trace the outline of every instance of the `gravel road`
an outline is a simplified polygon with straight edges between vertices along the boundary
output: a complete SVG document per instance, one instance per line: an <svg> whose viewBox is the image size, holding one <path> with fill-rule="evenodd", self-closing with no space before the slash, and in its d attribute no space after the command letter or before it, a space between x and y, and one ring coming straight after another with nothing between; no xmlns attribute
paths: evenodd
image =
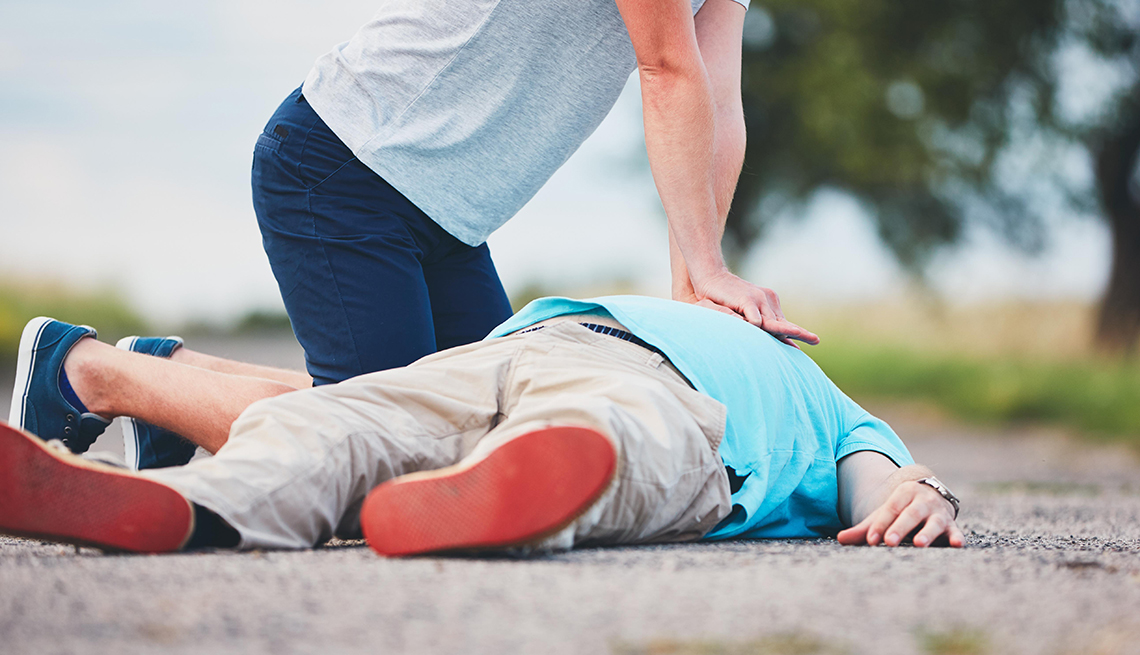
<svg viewBox="0 0 1140 655"><path fill-rule="evenodd" d="M96 551L0 537L0 653L186 652L587 653L856 653L1140 653L1140 461L1134 451L1073 440L1058 432L1032 428L1000 429L957 425L912 407L871 407L896 427L918 460L928 464L963 497L962 523L970 542L965 550L844 548L831 541L742 541L634 548L593 549L530 560L456 557L383 560L358 543L339 543L306 552L201 553L167 556L104 555ZM197 343L203 350L281 365L297 365L299 354L290 341L256 340ZM100 440L100 449L122 448L111 436Z"/></svg>

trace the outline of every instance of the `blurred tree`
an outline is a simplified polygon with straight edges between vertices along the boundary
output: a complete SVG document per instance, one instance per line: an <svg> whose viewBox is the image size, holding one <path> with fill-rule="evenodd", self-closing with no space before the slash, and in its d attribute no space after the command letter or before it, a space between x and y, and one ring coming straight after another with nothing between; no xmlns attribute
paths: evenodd
<svg viewBox="0 0 1140 655"><path fill-rule="evenodd" d="M726 255L738 258L778 214L825 186L846 190L860 200L877 222L879 235L906 268L919 275L933 252L960 239L971 221L990 226L1016 247L1031 253L1043 248L1049 217L1099 213L1109 220L1114 242L1112 272L1102 303L1099 338L1114 348L1134 348L1140 331L1140 182L1136 173L1140 136L1140 0L947 0L935 3L888 0L766 0L752 5L745 27L743 86L749 138L745 166L726 230ZM1092 74L1101 94L1062 92L1061 86Z"/></svg>

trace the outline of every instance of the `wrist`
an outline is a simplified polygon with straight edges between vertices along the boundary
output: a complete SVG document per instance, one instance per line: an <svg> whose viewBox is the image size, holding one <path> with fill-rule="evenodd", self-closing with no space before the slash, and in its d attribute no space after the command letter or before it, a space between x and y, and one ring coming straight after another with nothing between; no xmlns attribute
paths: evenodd
<svg viewBox="0 0 1140 655"><path fill-rule="evenodd" d="M915 481L916 483L927 486L933 489L953 508L954 518L956 520L959 513L960 500L945 485L934 476L928 476Z"/></svg>
<svg viewBox="0 0 1140 655"><path fill-rule="evenodd" d="M924 478L934 476L934 472L926 466L919 464L913 464L901 467L891 475L889 479L891 490L900 485L906 482L916 482Z"/></svg>
<svg viewBox="0 0 1140 655"><path fill-rule="evenodd" d="M728 271L727 265L721 252L719 238L705 233L699 229L694 230L691 225L687 226L678 221L670 220L670 244L671 268L675 279L682 273L696 289L707 280ZM685 226L690 228L685 235Z"/></svg>
<svg viewBox="0 0 1140 655"><path fill-rule="evenodd" d="M687 283L687 277L685 283L674 281L671 291L671 296L673 300L690 303L694 303L698 301L696 294L691 285Z"/></svg>
<svg viewBox="0 0 1140 655"><path fill-rule="evenodd" d="M693 288L699 292L703 291L705 286L714 280L730 273L729 269L722 259L706 262L699 264L689 264L688 268L690 281Z"/></svg>
<svg viewBox="0 0 1140 655"><path fill-rule="evenodd" d="M860 509L861 515L866 516L887 501L894 492L902 485L909 482L916 482L925 477L933 476L933 472L928 468L918 463L898 468L885 478L874 491L866 497Z"/></svg>

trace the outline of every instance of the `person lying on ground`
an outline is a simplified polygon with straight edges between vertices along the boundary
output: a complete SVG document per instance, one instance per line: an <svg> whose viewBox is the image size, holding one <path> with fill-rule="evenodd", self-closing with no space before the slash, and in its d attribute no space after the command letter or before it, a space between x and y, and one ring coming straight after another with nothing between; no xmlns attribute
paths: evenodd
<svg viewBox="0 0 1140 655"><path fill-rule="evenodd" d="M552 297L533 302L480 342L430 355L406 367L359 376L334 385L294 389L280 372L258 378L240 364L200 358L209 368L191 366L196 355L169 345L152 351L174 357L152 357L99 343L91 329L42 318L28 323L21 344L11 422L49 442L9 428L0 432L0 532L119 550L161 552L199 547L308 548L337 537L364 538L382 555L400 555L472 549L560 550L577 546L655 543L705 539L837 536L842 544L964 545L954 496L912 457L892 429L843 395L805 354L740 319L699 306L651 298L620 296L581 301ZM119 416L177 431L215 454L180 466L131 472L90 462L69 452L83 450L110 418Z"/></svg>

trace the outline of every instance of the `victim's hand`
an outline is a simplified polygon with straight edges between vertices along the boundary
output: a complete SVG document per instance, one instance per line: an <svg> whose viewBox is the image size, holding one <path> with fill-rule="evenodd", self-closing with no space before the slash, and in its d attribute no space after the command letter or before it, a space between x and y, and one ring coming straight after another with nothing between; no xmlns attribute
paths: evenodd
<svg viewBox="0 0 1140 655"><path fill-rule="evenodd" d="M955 512L953 506L935 490L927 485L909 480L898 485L884 503L859 523L838 533L837 538L840 543L846 545L875 545L882 544L893 547L898 545L917 529L912 541L915 547L926 547L940 541L957 548L963 547L965 541L963 534L955 522Z"/></svg>
<svg viewBox="0 0 1140 655"><path fill-rule="evenodd" d="M815 346L820 341L818 336L787 320L782 313L778 296L775 291L755 285L724 270L692 286L692 299L678 298L692 303L735 314L792 346L792 338Z"/></svg>

